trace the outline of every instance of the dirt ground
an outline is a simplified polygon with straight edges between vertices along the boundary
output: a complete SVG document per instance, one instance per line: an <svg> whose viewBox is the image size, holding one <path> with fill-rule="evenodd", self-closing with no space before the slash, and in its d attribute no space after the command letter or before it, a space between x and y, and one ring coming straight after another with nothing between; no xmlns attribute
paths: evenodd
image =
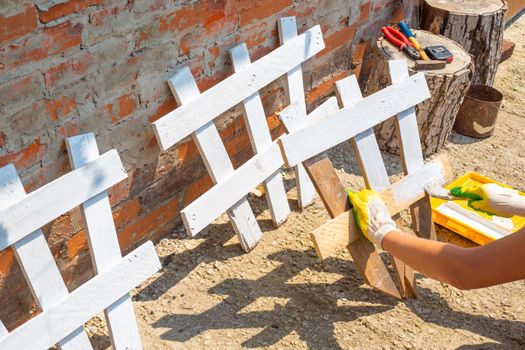
<svg viewBox="0 0 525 350"><path fill-rule="evenodd" d="M317 257L307 234L328 220L328 216L320 200L302 212L297 209L296 192L292 175L285 172L288 195L293 211L287 222L274 230L264 198L249 198L264 232L263 239L252 253L243 254L225 215L194 239L178 239L182 232L177 232L158 243L157 250L163 263L163 270L134 291L135 307L145 349L213 348L360 349L511 349L525 348L525 280L482 290L462 291L418 275L419 299L398 302L367 287L356 270L347 252L322 262ZM500 66L496 86L505 96L494 137L483 140L474 139L453 133L444 152L451 154L455 175L475 171L524 190L525 148L525 16L506 30L506 37L517 44L513 57ZM342 145L331 152L331 158L345 184L350 188L357 189L364 186L350 145ZM88 322L87 329L97 348L104 349L110 347L102 316ZM439 239L466 246L474 245L444 229L439 229ZM398 158L385 155L389 173L394 177L402 172Z"/></svg>

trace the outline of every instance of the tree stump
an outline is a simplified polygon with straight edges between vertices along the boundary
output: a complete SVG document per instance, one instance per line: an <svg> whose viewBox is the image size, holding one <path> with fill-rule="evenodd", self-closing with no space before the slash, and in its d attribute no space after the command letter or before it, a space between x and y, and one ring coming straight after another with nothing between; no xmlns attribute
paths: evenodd
<svg viewBox="0 0 525 350"><path fill-rule="evenodd" d="M505 22L504 17L507 10L507 5L505 1L499 0L424 0L422 10L421 29L427 30L435 34L440 34L453 40L465 48L474 58L475 72L472 80L472 84L480 84L493 85L501 55L500 51L502 42Z"/></svg>
<svg viewBox="0 0 525 350"><path fill-rule="evenodd" d="M474 68L471 57L463 48L449 39L442 36L434 35L428 32L415 30L414 33L422 46L445 45L454 56L454 61L442 69L434 70L416 70L414 61L407 56L387 40L381 37L372 52L372 67L365 91L367 95L380 90L391 84L388 72L388 60L397 59L405 59L411 75L420 71L424 72L431 94L431 98L418 105L416 111L422 146L425 156L433 154L442 148L451 132L457 114L469 87ZM400 154L394 124L394 118L391 118L376 128L375 132L381 149L389 153Z"/></svg>

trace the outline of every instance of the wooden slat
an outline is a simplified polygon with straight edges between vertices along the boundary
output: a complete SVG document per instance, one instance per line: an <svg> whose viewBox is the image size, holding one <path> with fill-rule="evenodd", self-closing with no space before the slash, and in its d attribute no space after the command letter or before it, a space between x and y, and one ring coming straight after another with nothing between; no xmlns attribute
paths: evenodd
<svg viewBox="0 0 525 350"><path fill-rule="evenodd" d="M320 121L325 119L331 115L335 114L339 109L338 102L336 97L330 97L319 106L305 118L304 118L297 114L296 105L290 105L288 106L278 113L279 117L289 134L303 128L307 127Z"/></svg>
<svg viewBox="0 0 525 350"><path fill-rule="evenodd" d="M373 129L371 128L353 138L352 142L367 188L380 191L389 186L390 182ZM336 81L336 90L339 98L344 108L351 108L352 105L364 99L355 75ZM390 256L401 295L404 297L411 297L416 288L414 287L415 283L413 271L400 260L390 254ZM395 219L398 226L403 223L401 219L398 215Z"/></svg>
<svg viewBox="0 0 525 350"><path fill-rule="evenodd" d="M306 118L306 106L304 85L301 64L298 64L286 72L286 85L288 92L290 102L290 106L293 106L293 113L296 117L294 119L298 125L302 124ZM313 185L304 168L300 163L294 166L298 196L299 207L304 208L313 203L316 197L316 193ZM285 47L297 39L297 27L295 17L283 17L278 22L278 27L281 47ZM290 121L287 125L291 126Z"/></svg>
<svg viewBox="0 0 525 350"><path fill-rule="evenodd" d="M66 297L69 293L41 230L38 229L33 232L22 239L17 241L13 246L16 258L20 266L34 298L37 304L41 310L45 311L56 305L62 298ZM0 169L0 205L4 211L10 204L18 202L27 195L13 165L9 165ZM55 339L61 349L92 349L86 333L83 331L82 324L78 324L71 330L75 335L62 340L67 334L61 338Z"/></svg>
<svg viewBox="0 0 525 350"><path fill-rule="evenodd" d="M327 157L320 156L304 162L305 167L309 174L321 198L331 217L333 218L349 210L350 206L346 191L340 181L331 163ZM345 245L348 249L354 261L356 268L363 276L368 284L386 294L393 296L397 298L402 298L379 255L371 242L360 234L358 239L350 241ZM314 239L314 244L317 250L317 243Z"/></svg>
<svg viewBox="0 0 525 350"><path fill-rule="evenodd" d="M409 174L420 168L424 163L423 154L420 140L415 107L411 107L398 114L395 124L398 142L400 147L403 167L405 174ZM432 217L432 212L429 195L424 195L426 196L416 203L411 208L411 215L415 231L419 233L422 237L436 240L435 226ZM407 65L405 60L393 60L389 62L389 68L391 79L394 85L409 77Z"/></svg>
<svg viewBox="0 0 525 350"><path fill-rule="evenodd" d="M223 143L212 120L191 134L196 143L202 158L213 181L216 184L229 177L234 173L234 169ZM239 239L242 248L245 252L249 252L257 245L262 235L260 228L246 198L242 198L231 208L227 212L231 223ZM200 93L189 68L185 67L177 73L168 81L171 89L179 105L183 106L187 104L195 104L194 101L201 101L199 97ZM191 228L186 225L187 232L191 232ZM189 114L188 119L194 117Z"/></svg>
<svg viewBox="0 0 525 350"><path fill-rule="evenodd" d="M451 168L449 163L448 156L442 154L441 156L426 164L416 172L391 185L382 191L380 193L388 208L391 215L394 216L425 195L424 185L430 181L439 183L443 183L449 180L452 176ZM358 237L359 231L356 226L352 223L354 219L351 211L347 211L312 232L311 235L318 254L322 259L326 259L335 255L355 239ZM413 186L416 189L410 189L407 194L401 192ZM345 225L350 221L351 225ZM358 232L352 232L355 228Z"/></svg>
<svg viewBox="0 0 525 350"><path fill-rule="evenodd" d="M285 45L278 48L252 64L249 68L231 76L219 83L214 88L204 92L199 99L183 105L158 120L153 124L156 135L162 150L166 150L199 128L210 122L216 117L255 93L262 88L299 65L306 60L322 50L325 47L320 26L315 26L298 37L291 40Z"/></svg>
<svg viewBox="0 0 525 350"><path fill-rule="evenodd" d="M190 229L189 233L193 236L197 234L219 216L230 208L248 193L253 188L275 173L284 163L280 150L278 145L274 143L269 149L255 156L240 167L228 178L224 179L194 201L180 212L185 224Z"/></svg>
<svg viewBox="0 0 525 350"><path fill-rule="evenodd" d="M126 178L127 174L116 151L112 150L102 155L95 161L89 163L81 168L75 170L40 188L29 194L6 209L0 211L0 251L24 238L29 233L35 231L54 219L102 192Z"/></svg>
<svg viewBox="0 0 525 350"><path fill-rule="evenodd" d="M288 165L293 166L349 139L371 128L389 118L427 99L430 95L423 73L418 73L378 92L357 103L350 109L345 109L326 119L294 133L283 136L280 140L285 153L285 157ZM330 135L330 137L319 137L319 135Z"/></svg>
<svg viewBox="0 0 525 350"><path fill-rule="evenodd" d="M105 191L82 204L81 208L87 233L90 255L96 274L110 268L122 258L108 195ZM119 301L104 311L112 344L115 349L142 349L142 345L131 298L129 293L121 297ZM65 139L71 166L75 169L83 166L99 157L99 153L94 134L90 133Z"/></svg>
<svg viewBox="0 0 525 350"><path fill-rule="evenodd" d="M161 266L152 243L147 242L125 257L115 265L93 278L64 298L57 298L60 302L22 325L10 333L7 337L0 339L0 349L45 349L50 347L59 339L63 338L98 313L112 304L139 284L159 270Z"/></svg>
<svg viewBox="0 0 525 350"><path fill-rule="evenodd" d="M272 146L272 141L260 95L257 91L256 93L244 100L242 104L243 108L243 114L248 133L254 153L257 154L265 151ZM280 171L276 171L266 179L263 183L267 200L274 225L279 226L286 220L290 212L290 209L284 185ZM236 74L237 73L249 68L251 62L246 44L243 43L230 50L230 54Z"/></svg>

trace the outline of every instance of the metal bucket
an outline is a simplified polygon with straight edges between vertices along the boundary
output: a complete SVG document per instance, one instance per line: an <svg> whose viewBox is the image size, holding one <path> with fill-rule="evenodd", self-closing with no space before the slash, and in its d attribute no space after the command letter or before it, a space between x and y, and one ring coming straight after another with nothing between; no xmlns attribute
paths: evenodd
<svg viewBox="0 0 525 350"><path fill-rule="evenodd" d="M503 95L496 88L481 84L476 84L471 86L458 113L453 129L461 134L478 138L485 138L491 136L494 132L497 116L502 103Z"/></svg>

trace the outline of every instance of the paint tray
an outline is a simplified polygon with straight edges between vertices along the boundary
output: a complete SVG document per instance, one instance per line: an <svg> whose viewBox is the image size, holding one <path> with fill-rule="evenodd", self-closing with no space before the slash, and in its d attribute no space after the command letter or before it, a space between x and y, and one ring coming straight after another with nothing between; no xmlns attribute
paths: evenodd
<svg viewBox="0 0 525 350"><path fill-rule="evenodd" d="M431 198L431 203L434 222L478 244L483 245L517 231L525 226L525 218L517 216L509 218L504 218L497 216L492 216L475 210L467 206L468 199L460 199L449 201L436 198ZM476 184L495 183L502 186L509 187L484 176L471 171L444 187L449 189L467 184Z"/></svg>

